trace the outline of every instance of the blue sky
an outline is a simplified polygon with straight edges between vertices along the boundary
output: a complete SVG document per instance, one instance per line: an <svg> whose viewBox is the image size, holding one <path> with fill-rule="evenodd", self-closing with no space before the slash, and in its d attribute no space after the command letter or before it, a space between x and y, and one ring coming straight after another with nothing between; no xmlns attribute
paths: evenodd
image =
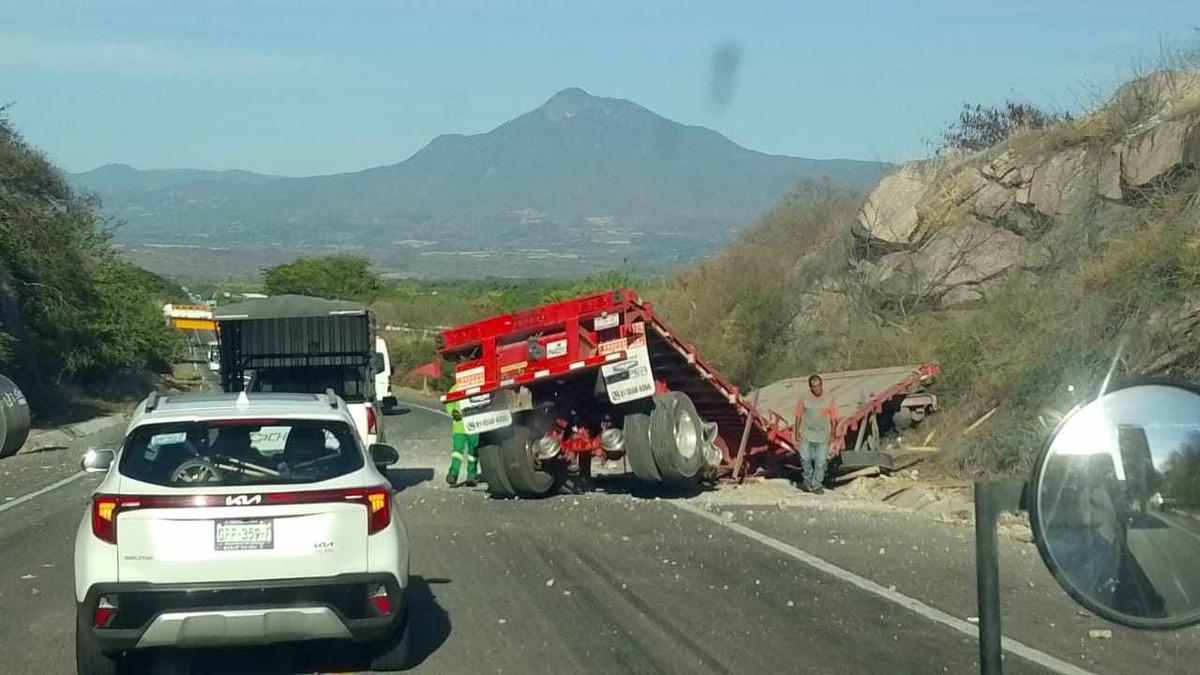
<svg viewBox="0 0 1200 675"><path fill-rule="evenodd" d="M842 157L896 161L919 156L965 101L998 102L1010 96L1069 111L1093 104L1138 68L1153 63L1160 41L1179 44L1194 37L1200 10L1195 0L1180 1L904 2L666 2L610 0L603 2L434 2L194 0L139 2L0 1L0 101L12 101L10 117L27 138L67 170L83 170L116 160L144 168L240 168L291 175L342 172L402 160L440 133L480 133L538 105L560 88L578 85L595 94L628 98L677 121L708 126L755 150L819 158ZM716 105L712 95L714 54L736 54L729 105Z"/></svg>

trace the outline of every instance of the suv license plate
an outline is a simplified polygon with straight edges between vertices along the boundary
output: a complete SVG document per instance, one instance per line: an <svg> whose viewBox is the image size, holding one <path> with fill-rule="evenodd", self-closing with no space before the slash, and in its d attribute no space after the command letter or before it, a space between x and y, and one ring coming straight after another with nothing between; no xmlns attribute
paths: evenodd
<svg viewBox="0 0 1200 675"><path fill-rule="evenodd" d="M215 551L239 551L273 549L273 520L267 519L250 520L239 519L237 520L218 520L215 524Z"/></svg>

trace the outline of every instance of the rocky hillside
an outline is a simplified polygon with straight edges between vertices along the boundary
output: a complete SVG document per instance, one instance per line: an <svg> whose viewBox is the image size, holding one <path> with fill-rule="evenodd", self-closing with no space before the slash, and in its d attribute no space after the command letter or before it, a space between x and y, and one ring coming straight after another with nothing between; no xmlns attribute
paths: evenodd
<svg viewBox="0 0 1200 675"><path fill-rule="evenodd" d="M853 262L874 288L901 301L935 302L947 308L984 300L1014 273L1039 271L1088 254L1090 246L1128 234L1145 217L1145 208L1186 187L1200 164L1200 74L1164 73L1123 86L1106 106L1078 121L1018 137L982 153L946 156L906 164L890 175L868 196L856 220L854 233L862 242L863 255Z"/></svg>
<svg viewBox="0 0 1200 675"><path fill-rule="evenodd" d="M809 371L870 367L925 360L940 361L944 372L939 388L946 409L931 425L946 468L959 472L1023 470L1060 414L1087 392L1095 392L1111 366L1117 378L1153 375L1200 378L1200 128L1200 73L1163 72L1125 84L1107 103L1087 115L1042 129L1021 131L989 149L967 153L950 153L900 166L863 199L829 192L815 204L781 205L724 254L672 280L660 293L662 310L709 349L747 386ZM964 427L995 407L995 415L969 436Z"/></svg>

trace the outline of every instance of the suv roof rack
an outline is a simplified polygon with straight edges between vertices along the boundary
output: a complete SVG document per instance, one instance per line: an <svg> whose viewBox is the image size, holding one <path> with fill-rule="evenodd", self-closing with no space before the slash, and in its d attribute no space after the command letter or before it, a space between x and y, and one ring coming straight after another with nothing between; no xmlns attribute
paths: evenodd
<svg viewBox="0 0 1200 675"><path fill-rule="evenodd" d="M326 388L325 393L330 407L336 410L339 406L339 399L333 388Z"/></svg>
<svg viewBox="0 0 1200 675"><path fill-rule="evenodd" d="M155 410L160 402L161 398L157 391L152 391L147 397L144 408L145 412L151 412Z"/></svg>

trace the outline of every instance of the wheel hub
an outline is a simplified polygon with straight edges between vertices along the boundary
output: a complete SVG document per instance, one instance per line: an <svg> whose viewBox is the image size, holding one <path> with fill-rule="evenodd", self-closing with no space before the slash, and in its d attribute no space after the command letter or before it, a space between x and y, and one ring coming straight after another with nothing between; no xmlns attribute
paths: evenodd
<svg viewBox="0 0 1200 675"><path fill-rule="evenodd" d="M686 410L677 410L675 429L675 439L676 447L681 455L689 459L697 453L699 444L694 417Z"/></svg>

